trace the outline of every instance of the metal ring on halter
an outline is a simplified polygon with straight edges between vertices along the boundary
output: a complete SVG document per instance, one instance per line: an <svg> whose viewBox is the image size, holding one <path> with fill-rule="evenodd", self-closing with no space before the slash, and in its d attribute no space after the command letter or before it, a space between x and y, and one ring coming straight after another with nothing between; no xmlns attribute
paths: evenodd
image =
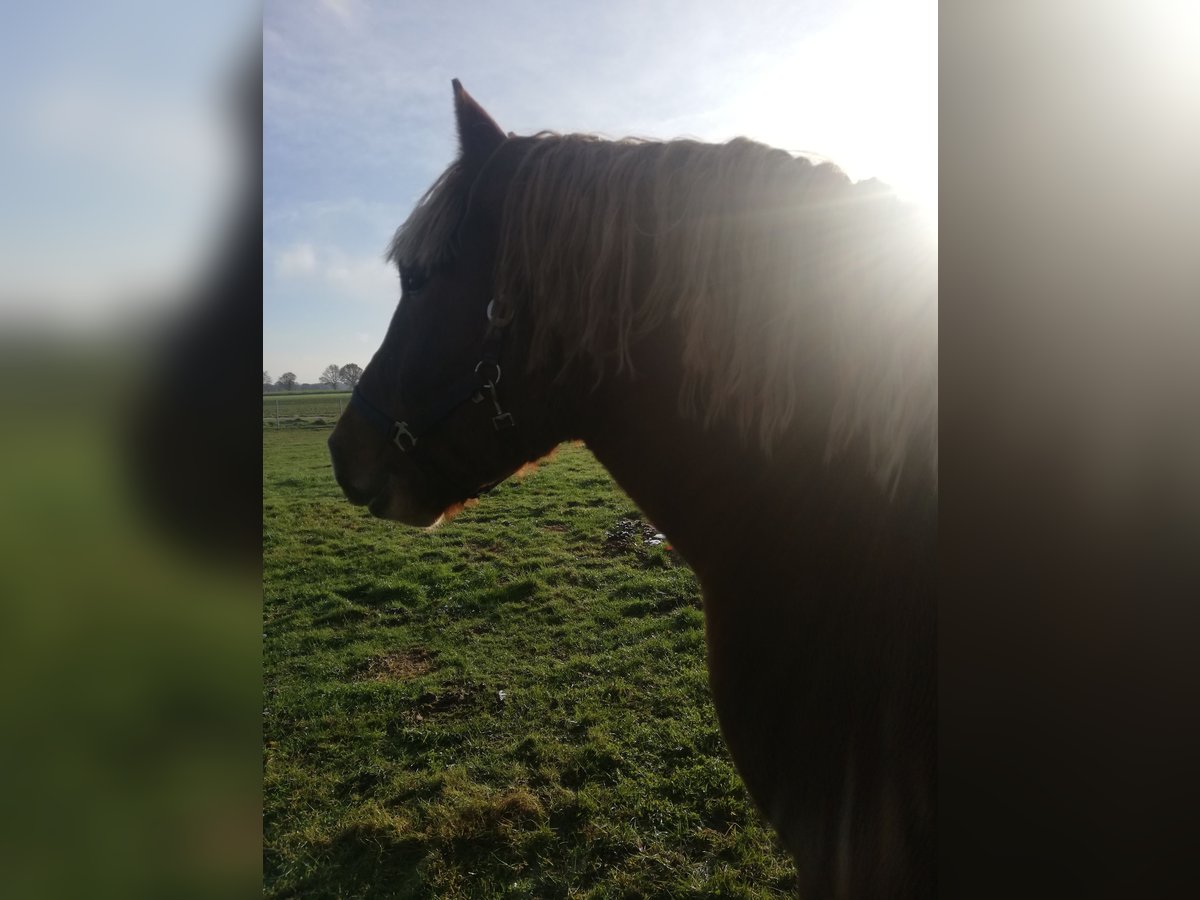
<svg viewBox="0 0 1200 900"><path fill-rule="evenodd" d="M497 328L501 328L507 325L512 321L513 315L511 308L503 319L496 316L496 301L493 297L489 302L487 309L487 318L490 325Z"/></svg>
<svg viewBox="0 0 1200 900"><path fill-rule="evenodd" d="M500 383L502 371L500 365L495 362L490 362L486 360L480 360L477 364L474 371L478 374L481 368L485 365L492 365L495 369L495 374L494 378L488 379L485 384L497 385Z"/></svg>

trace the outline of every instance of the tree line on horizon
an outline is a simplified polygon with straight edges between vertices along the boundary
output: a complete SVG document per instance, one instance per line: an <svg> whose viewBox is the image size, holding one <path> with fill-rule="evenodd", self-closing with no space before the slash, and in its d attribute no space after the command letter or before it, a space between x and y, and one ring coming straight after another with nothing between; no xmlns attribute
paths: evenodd
<svg viewBox="0 0 1200 900"><path fill-rule="evenodd" d="M319 384L327 386L332 391L343 385L352 391L357 384L362 374L362 368L353 362L340 367L335 364L328 365L319 378ZM291 391L299 388L315 387L315 385L298 385L296 375L291 372L286 372L273 382L267 370L263 370L263 391L282 390Z"/></svg>

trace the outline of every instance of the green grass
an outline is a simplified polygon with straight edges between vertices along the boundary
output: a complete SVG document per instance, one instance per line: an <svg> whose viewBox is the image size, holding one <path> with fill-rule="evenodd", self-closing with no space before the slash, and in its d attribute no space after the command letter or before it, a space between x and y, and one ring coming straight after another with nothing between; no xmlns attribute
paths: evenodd
<svg viewBox="0 0 1200 900"><path fill-rule="evenodd" d="M584 447L567 446L523 481L508 481L445 526L427 533L380 521L344 502L330 472L321 429L264 431L265 891L274 897L787 897L795 890L792 865L753 809L721 741L707 686L700 593L694 575L665 548L605 536L639 513Z"/></svg>

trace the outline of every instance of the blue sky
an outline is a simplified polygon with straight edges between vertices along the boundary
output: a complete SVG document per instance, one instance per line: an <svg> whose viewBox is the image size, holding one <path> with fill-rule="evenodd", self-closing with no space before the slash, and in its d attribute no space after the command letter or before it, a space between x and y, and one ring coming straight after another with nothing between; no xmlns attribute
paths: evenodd
<svg viewBox="0 0 1200 900"><path fill-rule="evenodd" d="M526 134L545 129L665 138L684 136L717 141L742 134L779 147L834 159L855 178L881 177L918 202L936 208L937 148L937 23L935 2L759 2L743 5L721 0L688 3L436 2L367 3L357 0L275 0L265 5L263 27L264 69L264 367L273 377L290 370L302 381L314 381L327 364L367 363L383 336L399 293L397 275L383 263L383 249L418 197L456 155L449 79L457 76L504 129Z"/></svg>
<svg viewBox="0 0 1200 900"><path fill-rule="evenodd" d="M181 302L192 279L209 262L236 197L239 149L228 106L233 79L257 45L258 11L243 0L213 0L200 4L123 0L119 3L56 0L52 3L0 3L0 329L35 328L89 333L119 327L119 315L164 314L172 303Z"/></svg>

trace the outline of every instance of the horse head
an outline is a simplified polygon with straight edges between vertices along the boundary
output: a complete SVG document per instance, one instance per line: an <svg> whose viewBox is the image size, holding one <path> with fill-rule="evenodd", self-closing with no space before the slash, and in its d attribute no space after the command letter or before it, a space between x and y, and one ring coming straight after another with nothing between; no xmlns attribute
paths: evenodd
<svg viewBox="0 0 1200 900"><path fill-rule="evenodd" d="M510 298L496 295L493 279L507 167L502 150L510 139L456 79L453 84L460 152L457 159L427 193L394 238L388 256L399 268L402 295L383 342L363 374L350 404L328 441L336 477L350 502L367 506L374 515L417 526L429 526L509 476L524 464L548 452L567 435L551 426L543 387L519 364L521 333Z"/></svg>

